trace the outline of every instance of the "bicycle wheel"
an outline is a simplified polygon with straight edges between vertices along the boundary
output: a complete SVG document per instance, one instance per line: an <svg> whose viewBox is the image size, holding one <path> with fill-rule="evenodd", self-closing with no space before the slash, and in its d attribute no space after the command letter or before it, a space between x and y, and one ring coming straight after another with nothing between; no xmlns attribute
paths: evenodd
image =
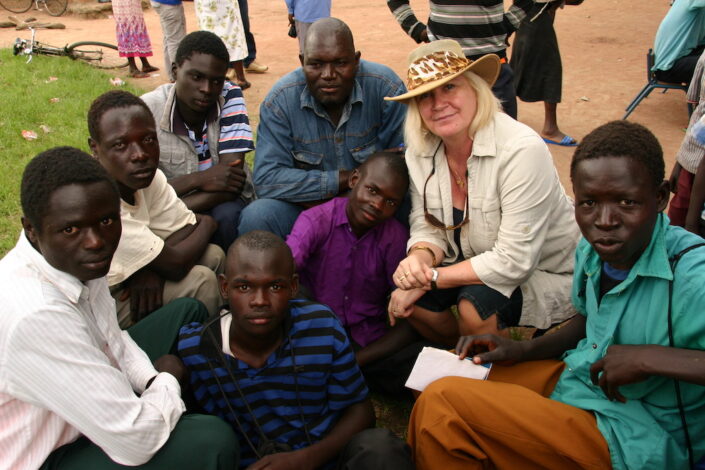
<svg viewBox="0 0 705 470"><path fill-rule="evenodd" d="M73 59L80 60L85 62L97 68L106 69L120 68L128 65L127 58L119 56L117 46L106 43L90 41L84 41L71 44L67 48L68 55Z"/></svg>
<svg viewBox="0 0 705 470"><path fill-rule="evenodd" d="M68 0L40 0L43 4L49 15L57 17L62 15L66 11L68 3Z"/></svg>
<svg viewBox="0 0 705 470"><path fill-rule="evenodd" d="M14 13L23 13L29 10L33 4L33 0L0 0L0 6Z"/></svg>

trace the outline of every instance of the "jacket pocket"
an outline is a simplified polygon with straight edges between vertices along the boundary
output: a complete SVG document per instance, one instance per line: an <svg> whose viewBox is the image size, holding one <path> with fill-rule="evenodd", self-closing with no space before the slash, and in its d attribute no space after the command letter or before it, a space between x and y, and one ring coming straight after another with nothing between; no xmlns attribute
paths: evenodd
<svg viewBox="0 0 705 470"><path fill-rule="evenodd" d="M303 150L298 150L300 151L293 152L294 162L294 167L298 169L308 170L317 169L321 169L321 165L324 155L319 153L312 152Z"/></svg>
<svg viewBox="0 0 705 470"><path fill-rule="evenodd" d="M470 203L470 220L472 237L476 240L482 251L491 248L492 244L497 240L499 226L501 218L499 201L497 199L479 198L471 198Z"/></svg>
<svg viewBox="0 0 705 470"><path fill-rule="evenodd" d="M501 214L499 200L492 198L494 199L485 199L482 204L481 211L482 211L483 219L487 227L492 231L496 233L498 230L501 219Z"/></svg>
<svg viewBox="0 0 705 470"><path fill-rule="evenodd" d="M354 160L360 164L367 160L377 149L377 138L374 138L373 140L363 145L357 146L349 150Z"/></svg>

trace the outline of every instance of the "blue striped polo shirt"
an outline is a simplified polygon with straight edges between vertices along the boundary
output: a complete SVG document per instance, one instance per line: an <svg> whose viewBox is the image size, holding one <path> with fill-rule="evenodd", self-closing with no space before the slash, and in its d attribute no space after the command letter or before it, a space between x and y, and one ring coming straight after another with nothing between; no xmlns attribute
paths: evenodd
<svg viewBox="0 0 705 470"><path fill-rule="evenodd" d="M279 348L269 356L263 368L256 369L230 355L224 355L230 369L266 437L271 440L286 443L294 449L306 447L308 443L301 415L301 409L313 444L328 434L346 408L365 399L368 391L345 333L338 319L327 306L303 300L291 300L290 314L284 325L286 334ZM256 447L260 441L259 434L253 424L252 416L244 405L241 396L222 362L222 337L220 321L215 320L208 325L212 335L199 322L182 327L179 338L178 352L190 372L190 378L196 399L203 411L223 418L233 426L240 442L242 469L257 460L236 424L216 381L217 377L246 434Z"/></svg>

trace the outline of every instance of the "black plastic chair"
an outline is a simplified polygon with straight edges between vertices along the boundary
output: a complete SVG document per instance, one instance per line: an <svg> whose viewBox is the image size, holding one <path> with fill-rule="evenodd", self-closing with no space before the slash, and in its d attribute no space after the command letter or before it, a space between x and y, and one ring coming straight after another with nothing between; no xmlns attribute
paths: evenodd
<svg viewBox="0 0 705 470"><path fill-rule="evenodd" d="M625 119L633 112L643 99L644 99L655 89L662 89L664 93L670 89L676 89L681 90L687 93L688 87L682 83L671 83L658 81L655 76L655 74L652 70L654 63L654 57L653 50L649 49L647 56L647 83L626 109L626 114L622 117ZM688 110L689 116L692 112L692 104L688 103Z"/></svg>

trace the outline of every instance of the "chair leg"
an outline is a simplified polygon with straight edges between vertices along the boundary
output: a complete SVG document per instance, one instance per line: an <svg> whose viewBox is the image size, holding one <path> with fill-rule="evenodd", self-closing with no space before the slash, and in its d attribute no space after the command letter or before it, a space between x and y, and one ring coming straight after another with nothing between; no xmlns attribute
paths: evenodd
<svg viewBox="0 0 705 470"><path fill-rule="evenodd" d="M622 119L626 119L640 103L641 101L649 95L654 88L652 84L648 83L639 93L626 109L626 113Z"/></svg>

